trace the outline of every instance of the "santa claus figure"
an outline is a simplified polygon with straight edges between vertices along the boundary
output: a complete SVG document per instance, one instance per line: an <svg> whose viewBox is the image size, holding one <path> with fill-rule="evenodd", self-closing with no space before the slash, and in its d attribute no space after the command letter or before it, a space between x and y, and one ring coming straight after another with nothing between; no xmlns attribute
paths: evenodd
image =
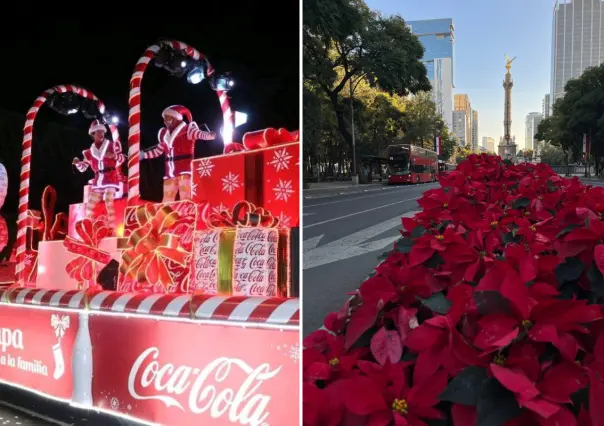
<svg viewBox="0 0 604 426"><path fill-rule="evenodd" d="M175 201L178 193L181 200L191 200L191 178L192 172L191 165L194 157L195 141L200 140L213 140L217 137L215 132L200 130L197 124L192 119L191 112L183 106L175 105L165 109L162 114L165 126L159 132L157 145L149 150L141 151L141 159L152 159L163 155L165 159L164 190L163 202Z"/></svg>
<svg viewBox="0 0 604 426"><path fill-rule="evenodd" d="M90 167L94 173L94 178L90 181L91 185L91 190L86 205L86 217L92 218L95 207L98 203L104 199L108 215L109 225L115 227L115 212L114 203L115 195L123 181L123 176L119 167L124 163L125 158L122 152L119 136L116 129L112 132L114 136L112 141L105 138L107 128L100 120L94 120L89 129L89 133L93 139L93 143L89 149L83 151L83 161L78 158L74 158L73 163L80 172L84 172Z"/></svg>

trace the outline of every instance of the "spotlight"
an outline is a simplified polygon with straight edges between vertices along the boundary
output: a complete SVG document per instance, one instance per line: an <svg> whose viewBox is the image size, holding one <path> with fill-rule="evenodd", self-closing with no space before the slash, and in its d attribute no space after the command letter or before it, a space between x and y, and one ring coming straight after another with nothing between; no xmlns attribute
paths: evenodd
<svg viewBox="0 0 604 426"><path fill-rule="evenodd" d="M213 81L212 86L213 89L219 91L227 91L233 88L235 84L234 80L233 80L229 74L225 74L215 78Z"/></svg>
<svg viewBox="0 0 604 426"><path fill-rule="evenodd" d="M235 111L234 119L235 125L235 127L238 127L246 123L247 123L248 114L237 111Z"/></svg>
<svg viewBox="0 0 604 426"><path fill-rule="evenodd" d="M189 83L193 84L197 84L204 80L204 68L201 66L194 66L189 72L187 76L187 79Z"/></svg>

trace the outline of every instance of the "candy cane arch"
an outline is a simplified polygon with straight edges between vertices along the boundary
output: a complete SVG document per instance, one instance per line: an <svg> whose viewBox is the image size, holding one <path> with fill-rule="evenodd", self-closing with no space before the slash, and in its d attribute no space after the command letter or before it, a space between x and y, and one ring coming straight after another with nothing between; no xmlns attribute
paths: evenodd
<svg viewBox="0 0 604 426"><path fill-rule="evenodd" d="M141 86L144 73L151 61L163 46L168 46L175 50L181 50L194 60L203 60L207 67L206 76L210 76L214 73L214 69L205 56L194 48L180 41L162 41L147 48L142 57L138 60L133 74L130 81L129 108L128 159L128 202L136 200L140 195L139 183L140 179L140 133L141 111ZM226 91L216 90L222 110L224 127L223 137L225 146L232 142L233 115L230 107L230 103Z"/></svg>
<svg viewBox="0 0 604 426"><path fill-rule="evenodd" d="M97 102L100 113L103 115L106 109L105 104L101 101L91 92L79 87L71 85L60 85L44 91L36 100L27 113L23 134L21 165L18 213L18 228L16 246L17 265L15 270L18 284L22 285L25 280L24 272L25 266L26 232L26 223L29 200L29 190L30 182L33 127L35 119L39 110L53 93L73 93L83 97Z"/></svg>

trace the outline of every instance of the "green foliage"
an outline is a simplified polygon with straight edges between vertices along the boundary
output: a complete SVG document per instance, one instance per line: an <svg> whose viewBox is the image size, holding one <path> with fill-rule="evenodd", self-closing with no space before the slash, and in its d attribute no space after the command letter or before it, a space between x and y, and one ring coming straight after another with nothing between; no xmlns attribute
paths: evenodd
<svg viewBox="0 0 604 426"><path fill-rule="evenodd" d="M303 6L304 142L304 159L307 173L313 164L348 164L352 157L352 135L354 131L357 156L370 155L385 157L387 146L397 141L403 141L433 149L434 136L440 134L443 140L443 159L450 159L456 143L439 116L429 94L425 92L431 89L426 73L426 67L421 61L424 51L417 37L412 34L401 16L385 17L369 9L363 0L304 0ZM351 115L351 104L354 112L354 130Z"/></svg>

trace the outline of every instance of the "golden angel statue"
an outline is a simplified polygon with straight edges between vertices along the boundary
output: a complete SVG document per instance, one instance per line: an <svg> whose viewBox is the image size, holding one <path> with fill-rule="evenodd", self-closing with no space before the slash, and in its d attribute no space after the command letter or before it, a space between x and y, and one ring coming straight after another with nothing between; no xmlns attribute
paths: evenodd
<svg viewBox="0 0 604 426"><path fill-rule="evenodd" d="M510 60L506 53L505 55L506 61L507 61L506 66L505 66L509 73L511 69L511 65L513 61L518 57L516 56Z"/></svg>

